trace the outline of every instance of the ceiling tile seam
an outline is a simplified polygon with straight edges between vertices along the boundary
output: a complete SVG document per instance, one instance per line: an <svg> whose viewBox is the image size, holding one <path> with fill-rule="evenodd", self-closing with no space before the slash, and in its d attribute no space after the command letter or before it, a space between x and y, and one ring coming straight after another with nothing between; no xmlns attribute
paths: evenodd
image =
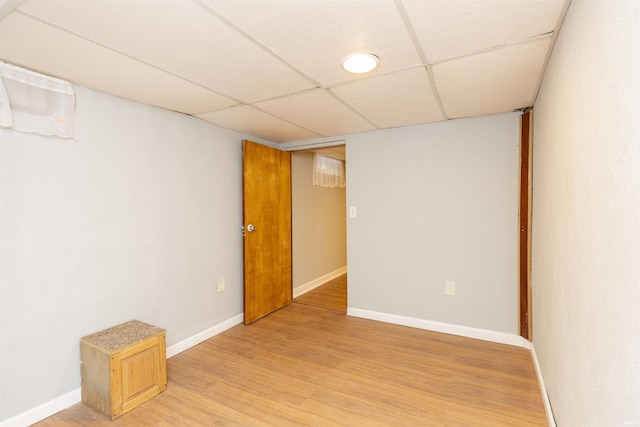
<svg viewBox="0 0 640 427"><path fill-rule="evenodd" d="M516 46L525 44L547 38L551 38L554 37L555 31L550 31L548 32L532 36L526 38L504 43L497 45L484 49L461 55L440 60L435 61L427 65L433 66L474 56Z"/></svg>
<svg viewBox="0 0 640 427"><path fill-rule="evenodd" d="M510 42L494 46L484 50L469 54L462 55L440 61L437 61L427 66L427 70L431 81L433 82L432 87L435 96L437 92L437 85L435 82L435 76L431 67L451 61L457 60L474 56L507 48L529 43L546 38L552 38L552 44L557 35L557 30L552 31L533 36L513 42ZM521 107L524 108L529 107L534 105L544 73L544 71L539 74L537 84L530 105ZM551 49L548 49L545 61L541 70L545 70L549 58L551 53ZM438 93L437 98L446 119L449 119Z"/></svg>
<svg viewBox="0 0 640 427"><path fill-rule="evenodd" d="M314 86L318 87L322 86L322 84L301 71L279 55L273 51L236 25L212 7L204 3L200 0L193 0L195 4L199 5L199 6L233 30L245 38L259 48L283 64L302 77Z"/></svg>
<svg viewBox="0 0 640 427"><path fill-rule="evenodd" d="M15 12L27 17L33 19L51 27L67 33L77 37L122 56L166 74L199 87L223 97L230 99L238 103L243 103L243 101L232 96L221 92L215 89L204 86L160 67L120 51L83 35L67 29L56 24L41 18L18 8Z"/></svg>
<svg viewBox="0 0 640 427"><path fill-rule="evenodd" d="M424 65L428 65L428 60L417 35L414 27L407 12L402 0L394 0L394 2L408 34L413 43L417 53L420 59Z"/></svg>
<svg viewBox="0 0 640 427"><path fill-rule="evenodd" d="M402 0L395 0L395 4L407 31L422 62L426 69L433 96L435 97L441 113L445 120L449 119L440 96L431 67L430 66L426 54L423 49L420 42L414 27L403 3Z"/></svg>
<svg viewBox="0 0 640 427"><path fill-rule="evenodd" d="M253 105L264 102L285 98L302 94L324 88L321 86L315 86L317 87L308 88L282 94L267 98L262 99L248 103L242 103L238 105Z"/></svg>
<svg viewBox="0 0 640 427"><path fill-rule="evenodd" d="M397 73L411 70L417 68L424 68L425 64L418 64L369 76L362 76L355 80L350 80L328 85L320 85L310 88L303 89L278 95L249 102L245 102L241 101L226 108L232 108L240 106L250 106L264 102L285 98L302 94L320 89L331 89L363 81L375 79L381 77L388 76ZM215 112L219 110L211 110Z"/></svg>
<svg viewBox="0 0 640 427"><path fill-rule="evenodd" d="M221 111L245 106L251 106L251 104L248 104L243 102L239 102L239 103L232 104L226 107L219 108L213 109L209 109L192 113L188 113L191 115L199 115Z"/></svg>
<svg viewBox="0 0 640 427"><path fill-rule="evenodd" d="M554 49L558 34L563 24L567 12L572 0L566 0L560 13L553 32L548 50L540 73L539 72L538 80L534 92L533 99L531 100L530 107L533 107L535 105L541 84L543 79L552 53Z"/></svg>
<svg viewBox="0 0 640 427"><path fill-rule="evenodd" d="M266 138L263 136L242 131L240 131L236 128L228 127L208 120L203 117L194 115L189 117L191 117L204 123L210 126L216 126L223 129L236 133L243 134L243 135L257 138L264 140L266 140L278 145L282 143L277 141Z"/></svg>
<svg viewBox="0 0 640 427"><path fill-rule="evenodd" d="M343 81L338 83L325 86L326 85L321 85L314 87L286 93L279 95L250 102L240 102L237 104L231 105L229 108L240 106L249 106L264 102L285 98L302 94L320 89L331 89L363 81L375 79L379 77L388 76L393 74L410 70L417 68L421 68L425 67L424 63L401 68L383 73L373 75L364 77L365 76L360 77L356 80ZM217 111L216 109L211 111Z"/></svg>
<svg viewBox="0 0 640 427"><path fill-rule="evenodd" d="M426 65L425 68L426 69L433 94L437 102L441 112L445 120L449 120L449 117L447 113L442 100L440 96L432 66L430 65Z"/></svg>
<svg viewBox="0 0 640 427"><path fill-rule="evenodd" d="M381 126L369 119L362 113L354 107L353 107L344 100L330 89L327 88L326 91L337 100L346 107L355 113L366 121L376 129L378 130L383 129L383 126Z"/></svg>
<svg viewBox="0 0 640 427"><path fill-rule="evenodd" d="M284 118L269 112L255 105L250 105L250 107L252 107L263 113L280 120L296 127L302 129L320 137L324 137L328 135L319 134L321 133L314 131L296 123Z"/></svg>
<svg viewBox="0 0 640 427"><path fill-rule="evenodd" d="M327 88L324 88L323 90L347 108L353 112L364 120L376 129L382 129L362 114L349 104L344 101L334 93L334 92Z"/></svg>
<svg viewBox="0 0 640 427"><path fill-rule="evenodd" d="M367 76L361 76L355 80L351 80L343 81L328 85L322 87L326 89L331 89L356 83L363 81L372 80L381 77L388 76L393 74L411 70L413 69L425 67L425 64L417 64L389 71L383 73L379 73Z"/></svg>
<svg viewBox="0 0 640 427"><path fill-rule="evenodd" d="M200 115L188 115L195 119L205 123L209 125L214 125L220 128L228 130L233 132L238 133L244 134L249 136L267 140L280 146L287 142L273 139L266 138L266 137L257 133L253 134L249 132L245 131L240 131L236 128L230 127L220 124L211 121L205 118ZM317 133L301 127L290 122L288 123L305 130L319 137L323 137ZM279 118L270 114L272 117ZM268 115L269 113L264 112ZM263 112L265 111L259 110Z"/></svg>
<svg viewBox="0 0 640 427"><path fill-rule="evenodd" d="M236 129L215 123L210 121L199 115L188 115L189 117L207 124L208 125L213 125L223 129L229 130L229 131L237 133L243 133L245 132L241 132ZM250 135L248 134L246 135L258 137L258 138L267 139L261 137L257 135ZM274 142L276 141L271 141Z"/></svg>

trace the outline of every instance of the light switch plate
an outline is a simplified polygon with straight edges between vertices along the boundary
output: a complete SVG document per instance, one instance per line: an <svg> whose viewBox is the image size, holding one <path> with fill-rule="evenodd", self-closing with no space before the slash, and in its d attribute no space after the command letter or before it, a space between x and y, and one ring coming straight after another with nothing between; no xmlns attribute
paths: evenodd
<svg viewBox="0 0 640 427"><path fill-rule="evenodd" d="M455 296L456 292L455 287L455 282L451 281L446 281L445 284L445 295L451 296Z"/></svg>

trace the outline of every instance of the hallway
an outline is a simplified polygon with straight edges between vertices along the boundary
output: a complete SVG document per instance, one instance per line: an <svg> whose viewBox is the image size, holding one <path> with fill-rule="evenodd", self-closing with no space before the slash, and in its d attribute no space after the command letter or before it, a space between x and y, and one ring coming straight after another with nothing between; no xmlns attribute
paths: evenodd
<svg viewBox="0 0 640 427"><path fill-rule="evenodd" d="M296 303L320 307L341 311L346 313L347 307L347 274L343 274L300 296L294 299L293 303Z"/></svg>

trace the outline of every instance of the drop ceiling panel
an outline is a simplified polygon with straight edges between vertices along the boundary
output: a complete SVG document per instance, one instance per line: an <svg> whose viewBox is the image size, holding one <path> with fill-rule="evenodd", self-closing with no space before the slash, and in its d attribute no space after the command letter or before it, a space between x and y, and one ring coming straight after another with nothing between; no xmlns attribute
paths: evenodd
<svg viewBox="0 0 640 427"><path fill-rule="evenodd" d="M427 59L431 63L479 52L506 43L511 43L554 31L566 0L547 0L525 1L503 0L404 0L405 6Z"/></svg>
<svg viewBox="0 0 640 427"><path fill-rule="evenodd" d="M372 125L323 89L318 89L287 97L256 103L257 107L315 133L322 136L328 136L361 132L376 129Z"/></svg>
<svg viewBox="0 0 640 427"><path fill-rule="evenodd" d="M208 12L208 8L200 6L193 2L181 0L152 2L123 0L93 1L74 0L63 2L30 0L21 6L20 10L52 23L122 53L244 102L252 102L314 87L312 83L278 59L255 44Z"/></svg>
<svg viewBox="0 0 640 427"><path fill-rule="evenodd" d="M190 114L224 108L235 102L211 91L119 54L91 43L84 39L20 14L14 13L3 19L0 25L0 58L11 63L68 80L73 83L128 99Z"/></svg>
<svg viewBox="0 0 640 427"><path fill-rule="evenodd" d="M64 0L10 0L12 8L0 6L0 59L114 95L200 117L227 128L276 141L292 141L444 120L451 118L498 113L529 106L534 100L554 31L558 30L569 0L303 0ZM341 68L341 59L357 51L373 52L381 58L379 69L363 75L351 75ZM414 40L423 46L428 64L422 63L423 52L418 52ZM429 65L430 81L424 67Z"/></svg>
<svg viewBox="0 0 640 427"><path fill-rule="evenodd" d="M232 108L198 115L198 117L222 127L275 142L282 142L309 139L320 136L318 135L259 110L251 106L239 106Z"/></svg>
<svg viewBox="0 0 640 427"><path fill-rule="evenodd" d="M298 69L325 87L341 82L359 79L342 69L341 62L344 57L362 51L377 54L381 59L380 66L373 74L381 74L420 64L420 60L393 0L369 1L335 1L317 0L295 1L261 0L244 1L202 0L221 14Z"/></svg>
<svg viewBox="0 0 640 427"><path fill-rule="evenodd" d="M433 70L435 79L444 107L449 118L455 118L498 113L512 111L519 108L531 106L537 89L538 82L552 38L548 37L530 42L434 65Z"/></svg>
<svg viewBox="0 0 640 427"><path fill-rule="evenodd" d="M437 100L432 91L427 72L423 66L411 69L338 86L331 89L337 96L364 116L379 128L387 128L439 121L444 119Z"/></svg>

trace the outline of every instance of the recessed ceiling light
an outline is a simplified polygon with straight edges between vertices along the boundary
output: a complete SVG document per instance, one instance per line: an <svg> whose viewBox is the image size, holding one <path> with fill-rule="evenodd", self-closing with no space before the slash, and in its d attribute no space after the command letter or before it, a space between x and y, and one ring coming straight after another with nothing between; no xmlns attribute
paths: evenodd
<svg viewBox="0 0 640 427"><path fill-rule="evenodd" d="M343 62L343 68L348 71L352 73L365 73L371 71L377 67L379 63L379 59L376 55L372 54L364 53L359 53L346 57Z"/></svg>

